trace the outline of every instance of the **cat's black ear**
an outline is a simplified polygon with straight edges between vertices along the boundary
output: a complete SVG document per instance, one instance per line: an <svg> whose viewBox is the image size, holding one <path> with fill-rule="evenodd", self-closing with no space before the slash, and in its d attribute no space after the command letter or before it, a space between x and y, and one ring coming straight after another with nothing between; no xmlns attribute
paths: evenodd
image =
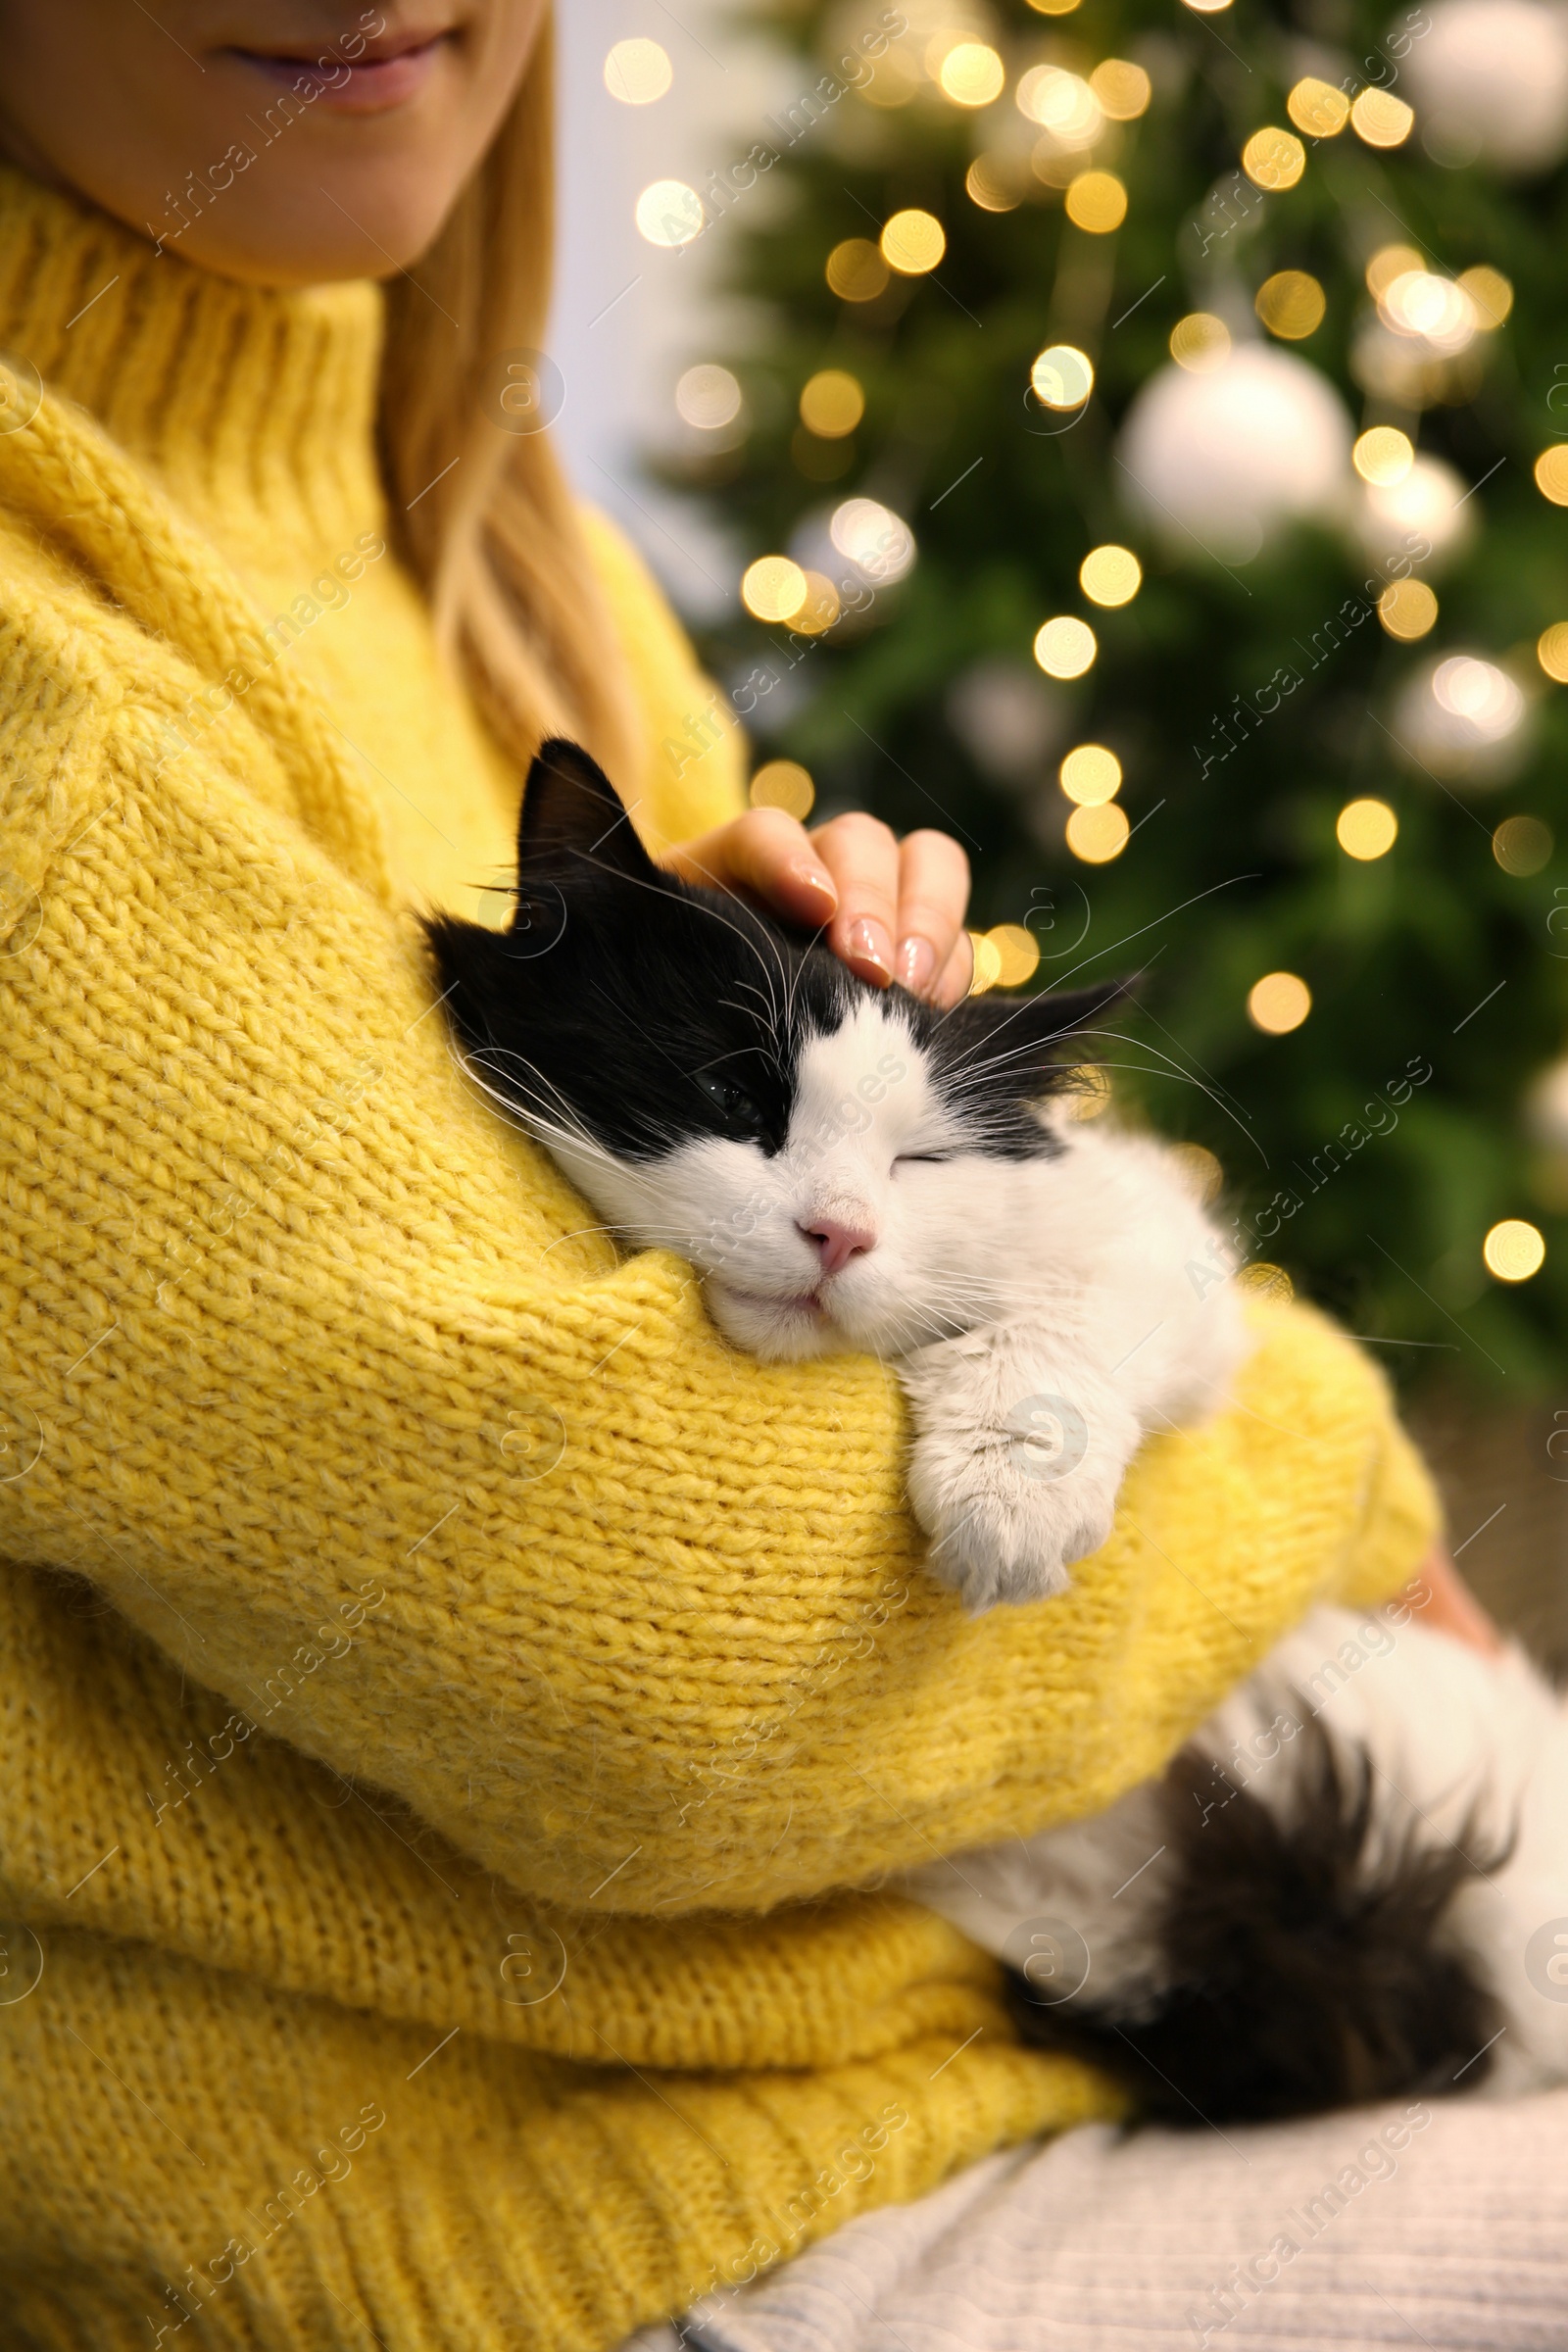
<svg viewBox="0 0 1568 2352"><path fill-rule="evenodd" d="M601 767L582 747L562 738L546 740L532 763L524 787L517 842L518 878L525 887L530 872L581 859L619 875L646 881L658 874L620 799Z"/></svg>
<svg viewBox="0 0 1568 2352"><path fill-rule="evenodd" d="M993 1151L1038 1152L1043 1131L1025 1106L1064 1087L1075 1064L1101 1055L1073 1052L1074 1041L1090 1032L1092 1049L1102 1042L1091 1034L1103 1028L1103 1016L1133 993L1134 979L1107 980L1083 989L1019 997L977 996L964 999L938 1021L931 1039L932 1059L941 1091L960 1113L977 1124Z"/></svg>

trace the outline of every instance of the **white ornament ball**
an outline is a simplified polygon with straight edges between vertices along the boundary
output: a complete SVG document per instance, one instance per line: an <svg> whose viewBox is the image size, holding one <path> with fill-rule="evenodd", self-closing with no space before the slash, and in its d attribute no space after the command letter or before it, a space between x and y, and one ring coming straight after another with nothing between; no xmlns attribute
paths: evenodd
<svg viewBox="0 0 1568 2352"><path fill-rule="evenodd" d="M1409 555L1416 570L1436 569L1460 552L1473 533L1477 514L1462 477L1446 460L1417 454L1406 475L1396 484L1364 487L1356 519L1359 534L1369 559L1378 564L1399 555Z"/></svg>
<svg viewBox="0 0 1568 2352"><path fill-rule="evenodd" d="M1430 29L1412 39L1403 66L1401 92L1413 101L1429 149L1439 161L1479 160L1505 172L1530 172L1551 165L1568 149L1568 25L1559 10L1539 0L1442 0L1429 10Z"/></svg>
<svg viewBox="0 0 1568 2352"><path fill-rule="evenodd" d="M1346 497L1352 438L1352 423L1333 384L1304 360L1271 346L1245 344L1234 349L1220 368L1200 374L1172 365L1145 383L1128 413L1120 443L1125 492L1152 529L1179 551L1195 552L1194 543L1227 562L1247 562L1259 551L1269 530L1284 519L1340 511Z"/></svg>

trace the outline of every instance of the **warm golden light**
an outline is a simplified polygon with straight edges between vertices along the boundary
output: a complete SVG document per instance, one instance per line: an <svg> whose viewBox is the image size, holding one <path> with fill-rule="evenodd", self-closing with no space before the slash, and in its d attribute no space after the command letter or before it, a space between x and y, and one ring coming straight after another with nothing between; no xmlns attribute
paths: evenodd
<svg viewBox="0 0 1568 2352"><path fill-rule="evenodd" d="M1435 592L1425 582L1413 577L1388 584L1379 597L1377 610L1381 623L1387 634L1400 642L1414 642L1428 634L1438 618L1439 602Z"/></svg>
<svg viewBox="0 0 1568 2352"><path fill-rule="evenodd" d="M974 966L968 994L979 995L998 985L1002 979L1003 959L1001 951L993 940L984 933L969 932Z"/></svg>
<svg viewBox="0 0 1568 2352"><path fill-rule="evenodd" d="M791 615L790 624L794 631L810 636L822 635L833 626L840 616L841 607L838 590L826 575L812 568L805 571L807 595L801 607Z"/></svg>
<svg viewBox="0 0 1568 2352"><path fill-rule="evenodd" d="M1267 192L1281 192L1298 184L1304 171L1306 153L1301 142L1294 133L1270 124L1256 131L1246 142L1241 159L1243 169L1255 185Z"/></svg>
<svg viewBox="0 0 1568 2352"><path fill-rule="evenodd" d="M1513 308L1514 291L1510 281L1497 270L1482 264L1461 272L1457 282L1469 298L1476 313L1477 324L1484 330L1494 330L1505 321Z"/></svg>
<svg viewBox="0 0 1568 2352"><path fill-rule="evenodd" d="M1066 214L1075 225L1090 233L1108 233L1119 227L1126 216L1128 201L1125 186L1115 174L1105 171L1094 170L1079 174L1068 184L1064 200Z"/></svg>
<svg viewBox="0 0 1568 2352"><path fill-rule="evenodd" d="M1048 347L1040 353L1032 364L1030 381L1033 392L1043 406L1061 413L1079 407L1089 398L1095 379L1095 370L1087 355L1074 346L1057 344Z"/></svg>
<svg viewBox="0 0 1568 2352"><path fill-rule="evenodd" d="M808 587L805 571L788 557L768 556L758 560L748 566L741 583L742 600L748 612L763 622L774 623L786 621L799 612L807 599Z"/></svg>
<svg viewBox="0 0 1568 2352"><path fill-rule="evenodd" d="M1387 803L1375 798L1363 798L1351 802L1341 810L1336 826L1336 836L1341 847L1349 857L1361 861L1373 861L1385 856L1395 844L1398 829L1396 813Z"/></svg>
<svg viewBox="0 0 1568 2352"><path fill-rule="evenodd" d="M1542 453L1535 464L1534 478L1543 495L1555 505L1568 507L1568 444L1556 443Z"/></svg>
<svg viewBox="0 0 1568 2352"><path fill-rule="evenodd" d="M1303 980L1291 972L1277 971L1262 977L1250 991L1247 1001L1248 1015L1255 1027L1269 1035L1286 1035L1302 1025L1311 1008L1311 994Z"/></svg>
<svg viewBox="0 0 1568 2352"><path fill-rule="evenodd" d="M1047 130L1063 148L1082 149L1092 146L1103 128L1103 113L1090 83L1077 74L1054 64L1043 64L1028 69L1019 79L1013 99L1020 112Z"/></svg>
<svg viewBox="0 0 1568 2352"><path fill-rule="evenodd" d="M1414 124L1414 111L1389 91L1369 87L1360 92L1349 110L1352 128L1366 144L1379 149L1392 149L1403 143Z"/></svg>
<svg viewBox="0 0 1568 2352"><path fill-rule="evenodd" d="M815 799L814 784L809 772L798 762L785 759L766 761L752 777L748 795L753 807L778 808L803 821L809 813Z"/></svg>
<svg viewBox="0 0 1568 2352"><path fill-rule="evenodd" d="M1142 584L1142 568L1136 554L1119 544L1108 543L1091 551L1080 565L1079 580L1085 596L1101 607L1113 608L1124 606L1136 596Z"/></svg>
<svg viewBox="0 0 1568 2352"><path fill-rule="evenodd" d="M1523 1219L1506 1219L1493 1226L1485 1237L1482 1252L1486 1268L1499 1281L1517 1283L1531 1279L1544 1264L1546 1252L1544 1239L1537 1227Z"/></svg>
<svg viewBox="0 0 1568 2352"><path fill-rule="evenodd" d="M1352 452L1352 463L1363 479L1377 487L1390 487L1403 480L1410 472L1414 459L1413 445L1406 434L1395 427L1379 426L1362 433L1355 442Z"/></svg>
<svg viewBox="0 0 1568 2352"><path fill-rule="evenodd" d="M1376 251L1366 266L1365 282L1374 299L1379 301L1398 276L1425 270L1424 257L1418 249L1404 244L1392 244Z"/></svg>
<svg viewBox="0 0 1568 2352"><path fill-rule="evenodd" d="M1350 116L1350 102L1344 91L1316 77L1307 76L1298 82L1290 91L1287 101L1287 111L1297 129L1313 138L1333 137L1343 130Z"/></svg>
<svg viewBox="0 0 1568 2352"><path fill-rule="evenodd" d="M844 370L832 368L818 371L809 378L800 395L799 414L808 430L823 438L840 438L855 431L864 413L865 402L862 387L854 375Z"/></svg>
<svg viewBox="0 0 1568 2352"><path fill-rule="evenodd" d="M1543 671L1555 682L1568 684L1568 622L1559 622L1550 625L1540 637L1537 649L1538 659Z"/></svg>
<svg viewBox="0 0 1568 2352"><path fill-rule="evenodd" d="M890 268L904 275L920 275L934 270L942 260L946 249L945 233L939 221L929 213L916 207L897 212L885 224L880 239L881 256Z"/></svg>
<svg viewBox="0 0 1568 2352"><path fill-rule="evenodd" d="M1089 75L1089 85L1102 113L1111 121L1122 122L1136 120L1144 114L1152 100L1152 81L1143 67L1121 59L1109 58L1098 65Z"/></svg>
<svg viewBox="0 0 1568 2352"><path fill-rule="evenodd" d="M1114 802L1101 805L1075 807L1067 820L1065 834L1067 846L1080 860L1094 864L1109 862L1121 854L1130 835L1130 825L1124 811Z"/></svg>
<svg viewBox="0 0 1568 2352"><path fill-rule="evenodd" d="M627 105L646 105L659 99L669 89L673 77L671 62L659 42L646 38L631 38L614 43L606 57L602 75L607 88L613 97Z"/></svg>
<svg viewBox="0 0 1568 2352"><path fill-rule="evenodd" d="M1004 160L990 155L982 155L969 164L965 178L965 189L972 202L989 212L1004 213L1016 209L1020 201L1020 192L1015 173L1008 170Z"/></svg>
<svg viewBox="0 0 1568 2352"><path fill-rule="evenodd" d="M1518 877L1530 877L1541 871L1550 859L1554 844L1552 832L1544 822L1530 815L1517 815L1501 821L1493 834L1493 849L1494 859L1502 870Z"/></svg>
<svg viewBox="0 0 1568 2352"><path fill-rule="evenodd" d="M1096 744L1084 744L1069 752L1060 763L1059 780L1061 789L1068 799L1083 807L1102 806L1113 800L1124 778L1120 760L1105 747Z"/></svg>
<svg viewBox="0 0 1568 2352"><path fill-rule="evenodd" d="M1188 315L1178 321L1169 338L1170 354L1177 365L1194 373L1211 373L1225 364L1232 347L1230 333L1223 320L1213 314L1200 312Z"/></svg>
<svg viewBox="0 0 1568 2352"><path fill-rule="evenodd" d="M666 248L678 248L698 238L707 222L702 201L696 190L676 178L652 182L637 199L634 217L638 232L651 244Z"/></svg>
<svg viewBox="0 0 1568 2352"><path fill-rule="evenodd" d="M890 281L889 270L877 246L864 238L846 239L834 247L825 266L826 280L831 291L842 300L858 303L874 300L885 291Z"/></svg>
<svg viewBox="0 0 1568 2352"><path fill-rule="evenodd" d="M1170 1157L1175 1161L1182 1180L1200 1204L1206 1205L1216 1199L1223 1186L1224 1174L1222 1163L1212 1152L1196 1143L1183 1143L1171 1147Z"/></svg>
<svg viewBox="0 0 1568 2352"><path fill-rule="evenodd" d="M987 936L1000 957L999 985L1010 988L1024 985L1034 974L1040 962L1040 948L1032 933L1024 925L1004 923L992 927Z"/></svg>
<svg viewBox="0 0 1568 2352"><path fill-rule="evenodd" d="M1237 1287L1243 1291L1278 1304L1289 1304L1295 1298L1295 1286L1285 1269L1269 1261L1255 1259L1241 1269L1236 1278Z"/></svg>
<svg viewBox="0 0 1568 2352"><path fill-rule="evenodd" d="M1047 674L1063 679L1077 678L1094 663L1098 650L1096 635L1087 623L1075 616L1059 615L1045 622L1036 634L1033 648L1035 661Z"/></svg>
<svg viewBox="0 0 1568 2352"><path fill-rule="evenodd" d="M944 95L956 104L968 108L979 108L991 103L1001 94L1005 77L1003 60L994 48L978 41L960 41L948 51L941 65L938 80Z"/></svg>
<svg viewBox="0 0 1568 2352"><path fill-rule="evenodd" d="M1254 302L1255 313L1268 331L1284 340L1300 340L1314 333L1326 314L1326 297L1321 283L1307 272L1287 270L1270 276L1258 290Z"/></svg>

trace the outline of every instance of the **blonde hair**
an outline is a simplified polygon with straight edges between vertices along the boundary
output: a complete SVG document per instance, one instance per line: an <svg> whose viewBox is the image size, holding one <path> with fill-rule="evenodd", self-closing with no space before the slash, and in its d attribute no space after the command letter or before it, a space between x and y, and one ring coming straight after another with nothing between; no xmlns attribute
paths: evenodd
<svg viewBox="0 0 1568 2352"><path fill-rule="evenodd" d="M520 762L551 733L583 741L627 795L640 789L644 746L632 694L579 521L546 429L521 433L506 429L500 400L507 356L543 348L548 314L554 219L553 26L547 17L522 83L481 166L416 273L390 279L379 405L381 462L406 559L429 599L440 639L467 674L494 732Z"/></svg>

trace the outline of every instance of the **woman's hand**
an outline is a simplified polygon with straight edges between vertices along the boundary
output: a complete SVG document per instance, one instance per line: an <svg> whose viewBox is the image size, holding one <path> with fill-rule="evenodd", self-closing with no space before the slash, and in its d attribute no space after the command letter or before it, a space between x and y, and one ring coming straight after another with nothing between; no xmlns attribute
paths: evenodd
<svg viewBox="0 0 1568 2352"><path fill-rule="evenodd" d="M845 814L810 832L783 810L760 808L671 852L663 862L680 877L752 896L772 911L806 928L825 928L829 946L858 977L880 987L894 981L946 1008L964 997L972 975L972 951L962 923L970 885L967 857L955 839L934 830L920 830L900 841L882 821L860 812Z"/></svg>

